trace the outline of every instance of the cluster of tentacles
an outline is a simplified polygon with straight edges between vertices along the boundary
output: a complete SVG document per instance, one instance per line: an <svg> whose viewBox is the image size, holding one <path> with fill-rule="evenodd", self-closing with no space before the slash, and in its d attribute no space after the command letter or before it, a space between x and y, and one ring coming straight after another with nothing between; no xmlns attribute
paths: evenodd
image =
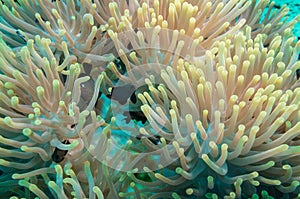
<svg viewBox="0 0 300 199"><path fill-rule="evenodd" d="M0 6L0 198L9 198L165 198L300 198L300 64L299 60L300 44L293 32L294 25L300 21L300 16L293 19L287 18L289 10L286 6L278 8L267 0L136 0L130 1L90 0L1 0Z"/></svg>

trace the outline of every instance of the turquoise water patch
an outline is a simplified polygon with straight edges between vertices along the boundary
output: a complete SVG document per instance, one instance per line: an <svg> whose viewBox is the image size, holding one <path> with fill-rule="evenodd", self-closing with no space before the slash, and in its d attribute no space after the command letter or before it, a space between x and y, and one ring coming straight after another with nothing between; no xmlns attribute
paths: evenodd
<svg viewBox="0 0 300 199"><path fill-rule="evenodd" d="M283 7L286 4L289 9L289 13L288 14L289 18L288 21L289 21L294 18L298 15L300 15L300 1L296 0L274 0L275 4L274 8L279 9ZM296 24L294 30L294 34L298 37L300 37L300 22ZM265 12L266 14L266 9Z"/></svg>

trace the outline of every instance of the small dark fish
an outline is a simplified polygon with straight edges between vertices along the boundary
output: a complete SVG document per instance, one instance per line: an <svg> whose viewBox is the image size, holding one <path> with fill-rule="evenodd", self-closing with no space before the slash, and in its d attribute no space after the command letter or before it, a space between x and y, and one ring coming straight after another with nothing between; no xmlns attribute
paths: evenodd
<svg viewBox="0 0 300 199"><path fill-rule="evenodd" d="M91 71L93 66L91 65L93 64L86 63L86 62L82 64L85 74L90 74Z"/></svg>
<svg viewBox="0 0 300 199"><path fill-rule="evenodd" d="M52 160L57 163L59 163L63 161L66 154L67 154L68 150L63 150L56 148L55 149L52 155ZM61 143L65 144L69 144L71 143L67 140L66 140Z"/></svg>
<svg viewBox="0 0 300 199"><path fill-rule="evenodd" d="M94 94L95 84L95 83L91 76L90 75L92 69L92 65L88 63L84 63L82 64L84 71L84 72L79 75L79 79L81 77L89 76L90 78L88 81L81 83L81 97L79 102L78 105L82 111L83 110L87 107L88 104L91 100ZM97 97L97 100L102 94L102 92L100 90ZM96 107L98 100L97 101L95 105Z"/></svg>
<svg viewBox="0 0 300 199"><path fill-rule="evenodd" d="M137 103L136 91L136 87L132 84L127 84L123 86L112 87L111 94L107 95L108 98L113 99L117 101L122 105L124 105L128 100L129 98L129 107L130 107ZM144 124L147 120L147 119L141 110L134 110L130 109L129 111L126 111L123 113L125 117L126 123L128 124L131 120L140 121Z"/></svg>
<svg viewBox="0 0 300 199"><path fill-rule="evenodd" d="M122 105L124 105L129 99L129 111L125 111L124 114L127 125L131 120L139 121L143 123L141 124L145 124L147 120L147 118L144 114L139 108L142 104L140 100L139 101L137 97L138 93L149 92L148 85L144 85L139 87L140 88L136 88L133 84L129 83L130 84L125 84L127 85L113 87L111 91L111 94L107 95L106 95L109 99L113 99L117 101ZM155 88L156 87L160 86L158 84L154 84Z"/></svg>
<svg viewBox="0 0 300 199"><path fill-rule="evenodd" d="M122 105L124 105L127 101L133 95L135 95L134 92L136 88L135 87L133 84L127 84L123 86L112 87L111 94L107 95L108 98L113 99L117 101ZM132 97L133 99L135 98L133 97ZM136 101L136 98L135 99Z"/></svg>
<svg viewBox="0 0 300 199"><path fill-rule="evenodd" d="M139 121L141 121L143 125L144 123L145 125L145 123L147 120L147 118L142 111L126 111L125 110L124 115L126 118L125 120L127 124L132 120Z"/></svg>
<svg viewBox="0 0 300 199"><path fill-rule="evenodd" d="M77 105L80 109L81 110L85 110L87 107L92 98L93 97L95 84L93 79L91 77L89 80L80 84L81 94L80 99ZM88 74L80 74L79 77L89 76L88 75Z"/></svg>
<svg viewBox="0 0 300 199"><path fill-rule="evenodd" d="M107 95L108 98L116 100L122 105L124 105L130 98L129 103L129 111L125 111L124 114L127 125L131 120L140 121L144 124L146 123L147 119L143 112L138 108L142 105L140 101L137 98L138 93L149 92L148 85L144 85L137 88L132 84L125 84L127 85L117 87L113 87L110 95ZM159 86L158 84L154 84L155 87Z"/></svg>
<svg viewBox="0 0 300 199"><path fill-rule="evenodd" d="M145 138L149 139L149 142L150 140L153 144L157 145L161 142L160 141L161 136L157 135L149 136L143 135L139 134L141 135L138 135L135 137L139 140L141 140L141 138Z"/></svg>

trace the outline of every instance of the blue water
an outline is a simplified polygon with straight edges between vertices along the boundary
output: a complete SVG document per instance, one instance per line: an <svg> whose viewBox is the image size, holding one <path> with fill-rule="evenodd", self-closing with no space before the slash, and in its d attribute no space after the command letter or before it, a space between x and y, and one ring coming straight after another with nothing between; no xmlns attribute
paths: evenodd
<svg viewBox="0 0 300 199"><path fill-rule="evenodd" d="M289 15L289 20L290 20L294 18L298 15L300 15L300 1L298 0L273 0L275 3L275 7L279 9L285 4L290 8L289 12L288 17ZM299 39L300 36L300 23L297 23L295 26L294 33Z"/></svg>

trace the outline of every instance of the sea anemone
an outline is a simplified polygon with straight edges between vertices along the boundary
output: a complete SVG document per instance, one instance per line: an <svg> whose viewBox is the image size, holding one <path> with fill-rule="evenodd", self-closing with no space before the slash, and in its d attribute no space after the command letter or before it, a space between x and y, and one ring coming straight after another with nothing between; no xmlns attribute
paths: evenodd
<svg viewBox="0 0 300 199"><path fill-rule="evenodd" d="M142 0L126 1L71 0L43 1L39 0L21 1L3 0L0 4L0 63L0 182L1 197L22 198L131 198L264 198L300 198L300 173L299 169L300 139L300 91L299 87L300 65L299 61L300 43L293 33L293 27L299 20L299 16L288 22L288 7L277 9L274 3L264 0L192 1L146 1Z"/></svg>
<svg viewBox="0 0 300 199"><path fill-rule="evenodd" d="M264 36L259 34L252 40L250 26L245 31L216 42L206 51L204 56L192 56L189 50L180 51L184 44L191 43L172 37L177 31L168 31L168 37L160 38L167 33L162 29L156 28L152 30L148 29L148 36L145 30L138 31L135 36L127 32L117 34L109 33L116 47L132 46L133 52L129 49L117 49L127 70L125 75L114 69L118 81L107 81L115 88L129 84L135 85L135 90L127 90L129 101L124 106L117 90L112 92L113 114L117 117L121 114L126 115L136 121L135 128L128 129L127 124L118 123L119 127L129 134L133 143L131 147L132 151L139 153L144 162L138 162L135 169L136 175L147 175L147 181L131 175L134 182L143 186L139 192L157 198L163 198L171 195L181 197L193 197L197 198L216 194L222 197L251 197L262 190L266 190L274 196L281 197L290 195L296 197L299 192L299 175L298 171L299 159L299 97L299 82L296 73L300 66L297 61L300 49L300 41L297 42L290 29L286 29L282 36L278 36L272 39L268 47L264 47ZM164 43L176 43L174 50L166 47ZM140 110L148 122L143 124L141 114L135 117ZM135 195L121 192L120 197L127 197ZM133 102L132 95L137 98L139 102ZM121 34L130 34L130 37L125 37ZM169 52L174 52L171 56L167 56Z"/></svg>
<svg viewBox="0 0 300 199"><path fill-rule="evenodd" d="M287 15L289 10L285 5L279 9L274 9L275 3L267 0L257 1L259 0L252 0L248 1L244 0L224 1L181 1L177 0L173 1L165 1L155 0L150 2L146 1L141 1L138 3L133 1L129 1L131 5L123 5L124 1L110 3L109 7L113 15L108 21L110 28L117 32L121 32L127 29L129 22L132 29L136 28L161 26L162 28L175 29L182 32L191 37L203 40L202 46L209 48L214 41L217 41L229 34L233 33L237 30L245 28L245 25L250 26L252 31L251 36L253 37L259 34L264 34L269 38L263 42L269 42L276 34L282 34L285 29L293 27L299 19L299 17L287 22ZM266 14L262 16L263 10L267 10ZM129 6L131 9L122 11Z"/></svg>
<svg viewBox="0 0 300 199"><path fill-rule="evenodd" d="M0 30L2 38L9 46L17 48L26 45L26 42L30 39L34 39L36 35L44 38L48 38L52 41L51 46L52 51L58 56L63 54L62 40L63 41L67 42L69 51L71 54L76 55L78 62L85 58L90 51L92 50L94 45L101 46L105 31L104 24L98 24L95 20L94 16L95 12L95 4L91 5L89 1L85 0L79 1L49 1L34 0L26 1L16 1L10 0L8 1L0 2L0 12L1 16L0 23ZM97 61L103 61L112 60L108 53L110 49L108 47L103 49L103 54L97 56Z"/></svg>
<svg viewBox="0 0 300 199"><path fill-rule="evenodd" d="M34 170L38 172L43 168L49 166L53 160L58 162L61 157L55 157L55 148L66 151L76 148L81 143L78 139L79 133L85 126L85 119L93 109L97 99L98 92L90 96L89 103L79 106L81 98L80 90L81 90L80 84L89 80L89 76L79 77L82 68L76 61L76 56L70 55L65 42L62 42L63 51L65 59L63 60L56 59L50 48L51 41L37 36L34 41L30 39L25 46L20 49L14 50L7 46L2 39L0 44L1 48L1 72L0 76L1 84L0 100L1 108L0 114L1 144L1 159L0 163L2 173L1 177L2 181L1 191L2 197L11 195L15 192L18 193L23 190L15 187L11 190L6 188L12 185L16 185L17 182L12 174ZM95 84L95 89L99 88L101 79L99 75L98 81ZM69 143L64 143L65 140L69 140ZM100 125L94 121L95 126Z"/></svg>

